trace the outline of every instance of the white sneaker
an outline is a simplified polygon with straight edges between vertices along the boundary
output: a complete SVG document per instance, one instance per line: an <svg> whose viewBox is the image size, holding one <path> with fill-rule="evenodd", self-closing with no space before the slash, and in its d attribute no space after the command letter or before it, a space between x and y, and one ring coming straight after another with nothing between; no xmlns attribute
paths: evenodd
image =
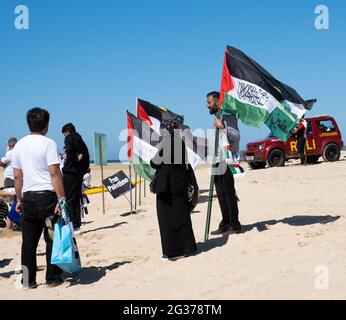
<svg viewBox="0 0 346 320"><path fill-rule="evenodd" d="M181 255L183 256L178 256L170 258L166 256L162 256L161 259L161 260L168 261L175 261L180 259L185 258L185 255Z"/></svg>
<svg viewBox="0 0 346 320"><path fill-rule="evenodd" d="M171 261L171 259L164 255L161 257L161 260L166 261Z"/></svg>
<svg viewBox="0 0 346 320"><path fill-rule="evenodd" d="M80 235L83 233L81 229L79 228L74 230L74 234L75 236Z"/></svg>

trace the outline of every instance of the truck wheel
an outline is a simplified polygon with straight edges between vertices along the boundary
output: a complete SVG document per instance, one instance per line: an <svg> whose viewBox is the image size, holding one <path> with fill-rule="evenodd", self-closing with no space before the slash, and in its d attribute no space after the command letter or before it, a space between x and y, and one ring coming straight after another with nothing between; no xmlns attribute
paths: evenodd
<svg viewBox="0 0 346 320"><path fill-rule="evenodd" d="M331 143L326 146L323 152L323 159L326 161L332 162L337 161L340 159L340 149L338 145L333 143Z"/></svg>
<svg viewBox="0 0 346 320"><path fill-rule="evenodd" d="M254 170L259 169L264 169L266 167L266 163L264 162L256 162L258 163L253 162L249 162L249 164L250 168Z"/></svg>
<svg viewBox="0 0 346 320"><path fill-rule="evenodd" d="M269 154L267 161L269 167L277 167L284 166L286 158L285 154L282 150L278 149L273 149Z"/></svg>
<svg viewBox="0 0 346 320"><path fill-rule="evenodd" d="M307 159L307 163L310 164L316 164L318 161L320 157L321 156L308 156Z"/></svg>

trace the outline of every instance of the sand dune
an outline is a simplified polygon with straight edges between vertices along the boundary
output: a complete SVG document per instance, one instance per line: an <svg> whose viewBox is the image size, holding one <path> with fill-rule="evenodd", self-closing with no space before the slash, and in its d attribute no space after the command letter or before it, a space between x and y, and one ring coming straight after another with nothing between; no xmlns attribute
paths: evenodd
<svg viewBox="0 0 346 320"><path fill-rule="evenodd" d="M283 167L254 171L246 167L247 176L236 181L237 191L240 198L240 215L244 230L242 234L225 237L211 237L207 243L203 243L207 204L210 168L206 166L198 167L197 175L201 191L200 203L193 214L192 219L199 252L196 256L174 262L162 261L159 234L155 206L155 197L147 191L147 197L143 198L139 213L135 215L125 215L130 209L125 197L113 201L110 195L106 194L106 215L102 215L102 203L100 195L91 196L90 213L83 226L84 233L77 237L84 269L73 277L68 277L61 287L50 289L44 285L45 252L44 241L40 242L38 253L38 278L39 288L31 291L16 288L19 279L14 270L20 265L21 235L0 230L0 299L346 299L346 251L345 247L346 233L345 191L346 187L346 162L343 155L342 160L336 163L321 163L312 166L300 167L295 160ZM211 229L216 229L221 215L215 198L212 215ZM127 174L127 165L113 165L106 168L105 175L110 175L122 168ZM94 186L100 179L100 169L93 167L92 172ZM321 278L322 273L329 278Z"/></svg>

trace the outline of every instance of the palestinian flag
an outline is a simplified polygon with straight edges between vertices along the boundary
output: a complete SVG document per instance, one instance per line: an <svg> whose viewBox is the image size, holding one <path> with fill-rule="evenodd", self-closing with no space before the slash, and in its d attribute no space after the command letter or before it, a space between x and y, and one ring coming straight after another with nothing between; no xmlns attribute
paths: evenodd
<svg viewBox="0 0 346 320"><path fill-rule="evenodd" d="M158 133L160 133L160 127L162 120L167 119L171 119L175 120L179 123L179 127L183 132L187 149L197 154L200 159L204 159L208 154L208 140L202 137L197 137L193 136L191 130L188 126L184 124L184 116L179 115L167 109L156 106L145 100L137 99L137 117L141 120L145 121L150 127Z"/></svg>
<svg viewBox="0 0 346 320"><path fill-rule="evenodd" d="M154 176L155 170L150 166L150 162L159 150L160 144L162 137L145 122L139 119L129 112L127 110L128 141L128 158L131 159L135 170L140 176L150 182ZM189 162L192 168L195 169L200 161L199 157L191 149L187 148L187 153Z"/></svg>
<svg viewBox="0 0 346 320"><path fill-rule="evenodd" d="M240 121L249 126L260 127L265 123L274 135L285 142L291 134L290 132L296 125L299 119L304 115L306 111L311 109L316 100L303 100L299 94L292 88L274 78L273 76L253 60L238 49L228 46L225 53L220 94L220 104L223 114L231 114L236 116Z"/></svg>
<svg viewBox="0 0 346 320"><path fill-rule="evenodd" d="M142 120L149 124L150 127L159 133L160 131L160 125L163 119L175 119L178 123L183 124L184 122L184 117L173 112L167 109L161 108L155 105L154 105L147 101L139 99L137 99L137 117Z"/></svg>
<svg viewBox="0 0 346 320"><path fill-rule="evenodd" d="M219 130L219 138L222 155L228 167L234 176L235 177L242 177L246 175L245 171L244 170L240 164L240 153L239 151L235 152L233 152L232 147L229 143L227 136L227 135L223 130Z"/></svg>
<svg viewBox="0 0 346 320"><path fill-rule="evenodd" d="M143 178L148 181L151 181L155 173L155 169L150 166L150 160L154 157L158 150L157 147L161 140L161 137L152 129L149 126L146 122L142 121L132 114L127 111L128 142L128 158L132 160L135 171Z"/></svg>

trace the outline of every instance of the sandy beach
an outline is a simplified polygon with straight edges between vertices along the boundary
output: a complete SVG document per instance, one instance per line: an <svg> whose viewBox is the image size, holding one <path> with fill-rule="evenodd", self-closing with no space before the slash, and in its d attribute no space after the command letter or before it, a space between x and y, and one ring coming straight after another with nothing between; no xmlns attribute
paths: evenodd
<svg viewBox="0 0 346 320"><path fill-rule="evenodd" d="M90 196L89 214L82 227L84 233L77 238L84 269L73 277L68 277L62 287L48 288L45 284L45 246L42 238L38 251L38 288L34 290L17 289L19 276L14 273L20 265L21 233L0 230L0 299L210 299L346 299L346 197L346 162L344 153L337 163L324 163L303 167L296 161L290 161L285 167L251 170L245 165L247 176L236 180L236 186L240 202L240 219L244 227L244 233L228 236L211 236L207 243L203 243L205 226L210 175L210 167L206 165L200 166L196 172L201 191L200 202L191 217L199 250L197 255L174 262L161 260L161 250L154 195L150 194L147 185L147 196L143 199L137 215L127 215L130 209L125 196L115 200L106 193L106 214L102 215L102 199L100 194ZM216 229L222 215L215 197L211 222L211 230ZM105 176L109 176L120 170L128 174L127 165L109 165L105 170ZM92 167L92 185L98 185L100 180L100 168ZM320 285L321 272L327 276Z"/></svg>

